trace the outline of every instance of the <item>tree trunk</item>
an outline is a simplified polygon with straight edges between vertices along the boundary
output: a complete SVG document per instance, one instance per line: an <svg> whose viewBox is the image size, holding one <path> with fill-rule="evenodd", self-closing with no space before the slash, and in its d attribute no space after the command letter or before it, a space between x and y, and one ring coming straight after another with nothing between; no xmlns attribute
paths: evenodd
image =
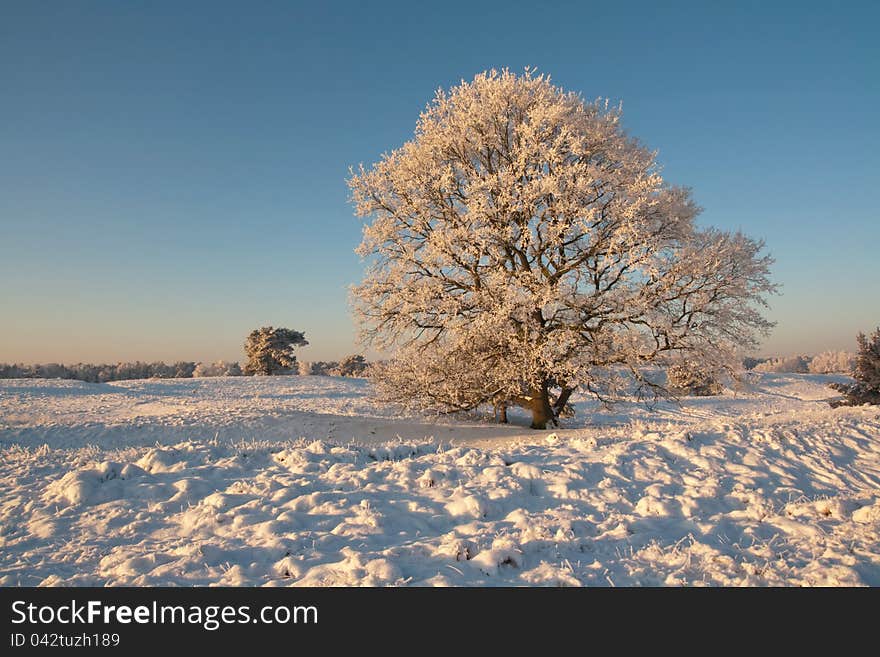
<svg viewBox="0 0 880 657"><path fill-rule="evenodd" d="M554 417L560 417L571 395L574 391L574 388L563 387L558 398L553 407Z"/></svg>
<svg viewBox="0 0 880 657"><path fill-rule="evenodd" d="M507 402L503 403L500 403L495 406L496 418L497 422L506 424L508 423L507 408Z"/></svg>
<svg viewBox="0 0 880 657"><path fill-rule="evenodd" d="M530 409L532 413L532 418L531 429L546 430L547 422L554 419L554 415L549 398L549 392L546 384L543 384L540 389L532 390Z"/></svg>

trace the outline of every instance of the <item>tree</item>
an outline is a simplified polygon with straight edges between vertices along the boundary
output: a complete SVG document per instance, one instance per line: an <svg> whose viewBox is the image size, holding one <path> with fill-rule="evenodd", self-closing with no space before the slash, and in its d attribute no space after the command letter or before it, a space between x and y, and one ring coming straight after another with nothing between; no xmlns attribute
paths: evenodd
<svg viewBox="0 0 880 657"><path fill-rule="evenodd" d="M275 328L268 326L253 331L248 335L244 347L248 360L244 370L245 374L273 375L286 373L296 369L296 357L293 350L298 346L308 345L303 333L285 328Z"/></svg>
<svg viewBox="0 0 880 657"><path fill-rule="evenodd" d="M871 404L880 404L880 327L878 327L868 339L863 332L857 335L858 351L853 376L856 381L852 384L846 384L834 383L829 385L834 389L844 394L844 400L833 401L831 406Z"/></svg>
<svg viewBox="0 0 880 657"><path fill-rule="evenodd" d="M338 376L355 377L362 377L366 376L368 365L363 355L357 354L346 356L341 362L333 373Z"/></svg>
<svg viewBox="0 0 880 657"><path fill-rule="evenodd" d="M695 227L698 210L688 190L667 185L660 176L654 154L622 131L620 110L599 101L588 103L528 70L521 77L507 71L483 73L448 92L440 91L418 120L414 138L370 168L353 171L349 183L357 215L371 218L357 252L368 259L364 281L352 291L362 339L382 349L397 348L397 367L381 368L392 375L379 389L404 391L416 405L448 411L470 409L486 403L519 405L531 410L533 428L543 428L558 417L577 388L610 399L618 390L614 374L623 367L650 391L663 391L641 373L661 356L679 353L707 362L725 361L734 349L757 346L757 337L772 326L760 313L765 294L775 291L768 274L771 258L759 254L764 245L741 234Z"/></svg>
<svg viewBox="0 0 880 657"><path fill-rule="evenodd" d="M838 373L851 374L855 367L856 359L856 355L850 352L840 351L825 351L814 356L810 361L808 367L809 372L822 374L827 373Z"/></svg>

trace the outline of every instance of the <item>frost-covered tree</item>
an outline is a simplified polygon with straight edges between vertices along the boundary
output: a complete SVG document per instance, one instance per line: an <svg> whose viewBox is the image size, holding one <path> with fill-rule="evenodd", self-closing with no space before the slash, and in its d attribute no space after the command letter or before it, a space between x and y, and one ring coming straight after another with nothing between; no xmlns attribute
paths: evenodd
<svg viewBox="0 0 880 657"><path fill-rule="evenodd" d="M338 376L355 377L362 377L366 376L368 365L363 355L357 354L346 356L341 362L333 373Z"/></svg>
<svg viewBox="0 0 880 657"><path fill-rule="evenodd" d="M419 118L414 138L370 168L360 167L349 180L357 215L371 218L357 252L369 259L365 279L352 293L364 340L382 349L397 347L397 366L381 368L389 376L380 387L419 405L449 411L473 408L485 403L521 405L531 411L533 428L543 428L560 414L578 387L606 398L615 394L614 373L623 368L656 391L661 388L642 376L642 368L664 355L682 353L709 363L725 359L734 349L756 346L756 337L772 327L759 313L766 294L775 290L767 276L771 258L761 255L763 244L743 235L695 227L698 210L687 190L664 183L653 154L622 130L620 110L602 102L587 102L527 70L521 77L507 71L483 73L448 92L440 91Z"/></svg>
<svg viewBox="0 0 880 657"><path fill-rule="evenodd" d="M809 372L822 374L827 373L836 373L851 374L855 367L856 361L856 355L850 352L842 351L825 351L814 356L810 361L808 366Z"/></svg>
<svg viewBox="0 0 880 657"><path fill-rule="evenodd" d="M668 367L666 371L667 377L667 386L670 391L676 394L699 396L712 396L721 394L723 387L720 382L718 368L712 367L707 367L702 363L689 359L680 359Z"/></svg>
<svg viewBox="0 0 880 657"><path fill-rule="evenodd" d="M285 328L268 326L256 329L249 334L244 345L245 352L248 359L244 369L245 374L273 375L287 373L297 368L296 359L294 348L308 344L303 333Z"/></svg>
<svg viewBox="0 0 880 657"><path fill-rule="evenodd" d="M880 327L878 327L869 338L862 333L857 336L858 350L853 376L856 382L852 384L831 384L832 388L844 394L844 401L831 402L833 406L845 405L880 404Z"/></svg>

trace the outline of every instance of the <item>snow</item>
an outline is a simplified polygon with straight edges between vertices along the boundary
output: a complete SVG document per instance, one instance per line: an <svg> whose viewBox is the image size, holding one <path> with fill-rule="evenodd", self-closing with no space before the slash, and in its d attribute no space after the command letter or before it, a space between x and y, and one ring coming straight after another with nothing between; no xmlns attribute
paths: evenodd
<svg viewBox="0 0 880 657"><path fill-rule="evenodd" d="M749 389L649 408L628 402L607 411L586 399L577 400L577 417L553 432L490 424L478 418L435 420L403 415L370 399L370 385L363 380L313 376L124 381L102 384L49 380L0 381L0 585L443 585L880 585L880 409L870 406L829 408L827 382L844 379L830 375L762 374Z"/></svg>

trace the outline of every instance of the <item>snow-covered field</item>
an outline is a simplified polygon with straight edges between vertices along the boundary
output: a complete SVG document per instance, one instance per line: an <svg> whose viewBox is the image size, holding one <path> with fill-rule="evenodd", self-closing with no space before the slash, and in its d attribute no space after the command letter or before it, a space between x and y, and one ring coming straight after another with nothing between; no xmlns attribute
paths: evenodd
<svg viewBox="0 0 880 657"><path fill-rule="evenodd" d="M370 400L366 381L323 377L233 378L118 382L107 384L37 380L0 381L0 585L682 585L880 585L880 408L829 408L828 375L764 375L749 389L710 399L684 399L681 407L663 403L651 410L628 402L607 411L584 399L566 429L538 432L479 421L404 417Z"/></svg>

